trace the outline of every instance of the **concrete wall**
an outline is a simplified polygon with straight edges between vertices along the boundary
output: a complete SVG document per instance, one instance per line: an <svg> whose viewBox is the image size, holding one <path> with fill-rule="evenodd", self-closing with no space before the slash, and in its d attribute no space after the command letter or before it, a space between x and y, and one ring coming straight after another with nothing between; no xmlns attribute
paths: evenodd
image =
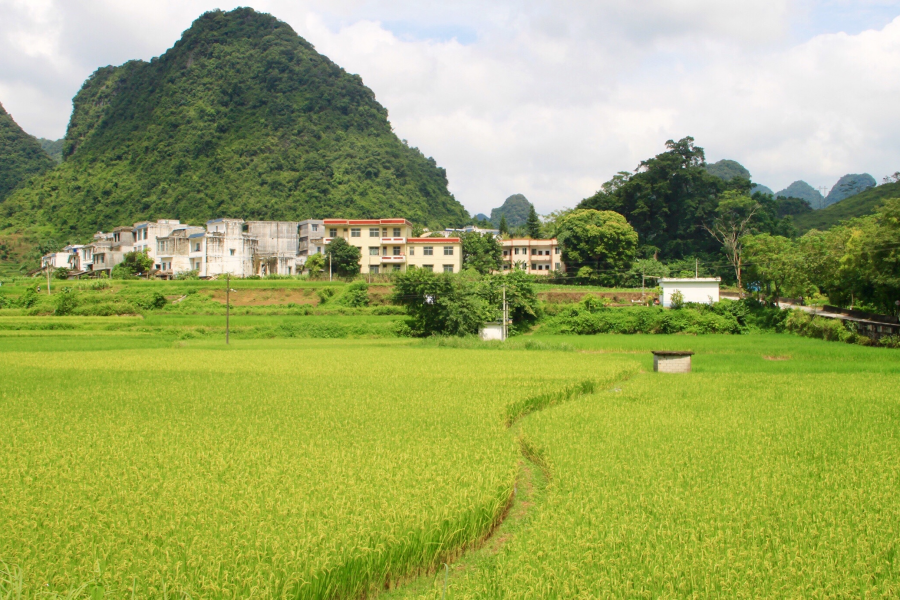
<svg viewBox="0 0 900 600"><path fill-rule="evenodd" d="M662 305L665 307L671 307L671 297L676 291L680 291L683 296L684 302L706 303L719 302L719 284L720 282L718 278L701 278L699 279L660 279L659 284L662 290Z"/></svg>
<svg viewBox="0 0 900 600"><path fill-rule="evenodd" d="M691 372L691 356L676 356L654 355L654 371L665 373L687 373Z"/></svg>

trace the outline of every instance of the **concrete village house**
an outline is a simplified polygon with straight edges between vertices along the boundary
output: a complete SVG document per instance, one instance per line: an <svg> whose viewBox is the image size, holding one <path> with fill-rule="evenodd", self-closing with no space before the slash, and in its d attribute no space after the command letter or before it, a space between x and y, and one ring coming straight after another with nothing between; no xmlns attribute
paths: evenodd
<svg viewBox="0 0 900 600"><path fill-rule="evenodd" d="M117 227L111 232L98 232L90 244L68 246L59 252L42 257L42 268L68 268L74 276L92 273L109 273L131 251L144 251L153 259L155 275L162 277L172 277L183 272L196 271L200 277L212 277L228 273L236 277L261 276L272 274L292 275L301 273L307 256L323 252L332 239L341 236L361 250L361 272L372 274L403 271L412 266L443 272L460 272L462 268L461 238L413 238L413 224L404 219L383 219L361 220L331 219L298 221L250 221L222 218L208 221L205 227L188 225L169 219L135 223L133 227Z"/></svg>

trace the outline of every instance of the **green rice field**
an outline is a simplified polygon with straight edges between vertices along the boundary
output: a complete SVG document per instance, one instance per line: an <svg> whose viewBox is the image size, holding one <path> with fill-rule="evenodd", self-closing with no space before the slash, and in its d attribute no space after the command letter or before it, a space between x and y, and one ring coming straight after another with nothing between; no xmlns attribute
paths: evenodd
<svg viewBox="0 0 900 600"><path fill-rule="evenodd" d="M119 317L72 319L73 329L54 330L0 323L0 482L0 598L74 597L309 598L464 598L897 597L900 593L900 357L895 351L771 334L740 336L522 336L503 346L472 341L408 340L360 336L350 339L234 339L228 347L221 336L183 337L177 330L203 326L202 317L182 317L184 324L151 330L109 328ZM650 349L694 349L694 373L679 375L653 374Z"/></svg>

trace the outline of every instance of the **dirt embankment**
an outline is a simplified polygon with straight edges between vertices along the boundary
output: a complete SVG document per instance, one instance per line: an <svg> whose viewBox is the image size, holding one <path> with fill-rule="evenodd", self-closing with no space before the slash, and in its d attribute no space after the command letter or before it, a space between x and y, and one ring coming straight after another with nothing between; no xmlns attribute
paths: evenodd
<svg viewBox="0 0 900 600"><path fill-rule="evenodd" d="M319 304L319 299L314 288L294 288L290 289L243 289L231 291L230 300L233 306L262 306L295 304L300 305L305 304L314 306ZM224 304L226 300L226 293L224 289L211 291L209 294L212 299Z"/></svg>
<svg viewBox="0 0 900 600"><path fill-rule="evenodd" d="M642 296L641 292L592 292L570 291L548 291L548 292L538 292L538 299L549 304L570 304L580 302L584 297L589 295L604 298L612 304L630 305L641 300ZM645 299L654 297L655 295L648 292L645 296Z"/></svg>

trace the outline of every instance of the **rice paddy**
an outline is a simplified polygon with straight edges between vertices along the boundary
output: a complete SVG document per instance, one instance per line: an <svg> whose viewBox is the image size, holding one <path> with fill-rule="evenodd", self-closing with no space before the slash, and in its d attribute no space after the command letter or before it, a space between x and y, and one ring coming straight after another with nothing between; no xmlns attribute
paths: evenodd
<svg viewBox="0 0 900 600"><path fill-rule="evenodd" d="M836 344L784 335L726 336L528 336L501 348L491 344L383 339L238 339L226 348L218 338L186 339L135 330L88 330L0 331L0 482L0 597L357 598L367 596L440 598L444 592L443 562L450 565L445 598L750 597L896 597L900 590L900 403L900 356L895 351ZM650 349L694 349L694 372L689 375L653 374Z"/></svg>

